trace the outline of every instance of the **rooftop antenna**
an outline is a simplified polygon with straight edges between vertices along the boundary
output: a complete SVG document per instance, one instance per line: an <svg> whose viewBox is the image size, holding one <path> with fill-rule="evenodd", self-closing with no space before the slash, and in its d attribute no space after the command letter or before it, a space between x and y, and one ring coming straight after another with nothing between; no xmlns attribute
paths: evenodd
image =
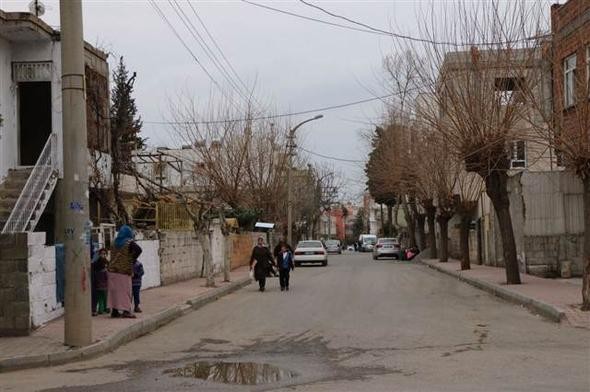
<svg viewBox="0 0 590 392"><path fill-rule="evenodd" d="M38 17L42 16L45 12L45 5L38 0L32 0L29 4L29 11L37 17Z"/></svg>

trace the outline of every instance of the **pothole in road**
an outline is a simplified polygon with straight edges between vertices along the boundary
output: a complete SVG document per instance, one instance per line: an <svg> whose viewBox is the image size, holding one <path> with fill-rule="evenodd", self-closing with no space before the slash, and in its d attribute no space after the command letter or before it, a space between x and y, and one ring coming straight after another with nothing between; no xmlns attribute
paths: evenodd
<svg viewBox="0 0 590 392"><path fill-rule="evenodd" d="M199 379L227 384L248 385L259 385L273 383L290 379L297 376L296 373L268 364L249 362L219 362L199 361L178 368L166 369L163 374L168 374L173 377L179 377Z"/></svg>

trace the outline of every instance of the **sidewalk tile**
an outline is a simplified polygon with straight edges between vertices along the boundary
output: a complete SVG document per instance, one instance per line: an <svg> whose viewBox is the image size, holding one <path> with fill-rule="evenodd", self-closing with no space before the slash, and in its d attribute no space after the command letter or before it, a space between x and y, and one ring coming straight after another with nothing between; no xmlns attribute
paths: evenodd
<svg viewBox="0 0 590 392"><path fill-rule="evenodd" d="M100 315L92 318L93 342L99 342L107 337L118 333L135 324L139 325L143 320L177 305L182 306L189 300L203 295L212 289L205 287L205 279L197 278L165 286L151 288L141 292L141 306L143 313L136 314L137 319L113 319L108 315ZM30 336L22 337L0 337L0 360L12 358L30 357L34 355L45 356L51 355L55 358L67 357L67 353L71 349L63 344L64 318L62 317L48 323L35 331ZM231 272L231 279L236 281L248 277L248 267L241 267ZM217 276L216 281L217 287L222 287L229 284L222 281L222 276Z"/></svg>
<svg viewBox="0 0 590 392"><path fill-rule="evenodd" d="M473 264L471 264L471 270L461 271L460 266L460 262L456 260L450 260L446 263L441 263L437 260L433 259L425 259L423 262L430 265L431 264L450 272L457 273L467 278L474 278L488 282L526 297L551 305L564 313L567 321L571 326L590 329L590 312L583 312L580 310L581 296L581 287L576 279L571 282L564 279L549 279L521 273L521 278L522 284L518 285L506 285L505 269L496 267Z"/></svg>

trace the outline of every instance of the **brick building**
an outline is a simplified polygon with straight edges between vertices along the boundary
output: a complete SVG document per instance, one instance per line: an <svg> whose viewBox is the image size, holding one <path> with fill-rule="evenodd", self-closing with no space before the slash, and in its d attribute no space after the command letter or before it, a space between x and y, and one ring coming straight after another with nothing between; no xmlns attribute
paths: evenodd
<svg viewBox="0 0 590 392"><path fill-rule="evenodd" d="M554 4L551 8L551 26L553 38L553 98L555 125L558 131L564 135L563 139L575 140L581 135L588 137L590 122L590 7L590 0L570 0L563 4ZM583 143L587 149L589 143Z"/></svg>

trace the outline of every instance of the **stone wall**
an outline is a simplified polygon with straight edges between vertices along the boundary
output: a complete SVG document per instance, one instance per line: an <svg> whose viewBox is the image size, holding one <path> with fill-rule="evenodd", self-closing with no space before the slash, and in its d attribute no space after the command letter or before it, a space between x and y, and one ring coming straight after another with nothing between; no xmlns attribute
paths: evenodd
<svg viewBox="0 0 590 392"><path fill-rule="evenodd" d="M161 284L165 285L194 278L201 275L203 255L202 250L193 231L162 231L160 234L160 248L159 252L160 260L160 272Z"/></svg>
<svg viewBox="0 0 590 392"><path fill-rule="evenodd" d="M232 247L231 262L231 270L238 268L242 266L247 266L249 265L252 248L255 243L253 237L251 233L244 233L242 234L231 234Z"/></svg>
<svg viewBox="0 0 590 392"><path fill-rule="evenodd" d="M45 246L45 233L41 232L31 233L6 234L0 235L0 336L7 335L26 335L33 329L62 315L64 310L62 303L57 301L56 264L55 246Z"/></svg>
<svg viewBox="0 0 590 392"><path fill-rule="evenodd" d="M31 330L31 314L29 309L28 268L28 245L26 232L16 234L0 234L0 336L28 335Z"/></svg>

